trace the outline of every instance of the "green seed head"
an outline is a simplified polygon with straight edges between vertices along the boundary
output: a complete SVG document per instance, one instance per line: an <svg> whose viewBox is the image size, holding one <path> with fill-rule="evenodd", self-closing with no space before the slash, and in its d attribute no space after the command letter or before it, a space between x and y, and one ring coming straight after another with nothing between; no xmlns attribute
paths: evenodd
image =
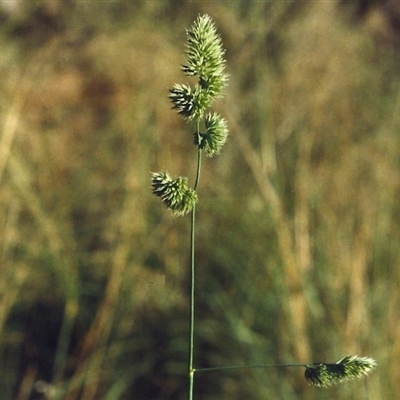
<svg viewBox="0 0 400 400"><path fill-rule="evenodd" d="M152 185L153 193L161 199L167 207L174 215L183 216L192 210L197 200L197 196L194 190L188 186L188 181L186 177L179 177L175 179L171 179L167 173L163 172L156 173L152 173Z"/></svg>
<svg viewBox="0 0 400 400"><path fill-rule="evenodd" d="M225 72L226 64L224 57L225 52L222 46L221 40L211 19L208 15L203 15L198 17L192 26L187 32L186 49L186 63L182 66L182 70L186 76L198 76L198 84L193 88L187 85L176 84L169 90L169 97L174 109L185 118L189 120L200 120L204 115L205 110L210 107L213 101L217 98L222 95L228 81L228 77Z"/></svg>
<svg viewBox="0 0 400 400"><path fill-rule="evenodd" d="M199 134L195 133L194 136L194 143L204 150L207 156L212 157L220 152L227 139L228 134L228 130L227 125L225 119L221 118L217 113L206 114L205 120L206 132L204 133L200 132Z"/></svg>

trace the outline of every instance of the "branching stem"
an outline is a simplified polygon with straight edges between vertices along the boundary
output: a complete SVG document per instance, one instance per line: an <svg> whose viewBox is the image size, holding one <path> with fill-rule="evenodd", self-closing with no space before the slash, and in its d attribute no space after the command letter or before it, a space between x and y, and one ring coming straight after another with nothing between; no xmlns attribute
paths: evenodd
<svg viewBox="0 0 400 400"><path fill-rule="evenodd" d="M274 367L306 367L306 365L304 364L262 364L260 365L250 365L232 366L216 367L195 369L196 372L206 372L211 371L226 370L247 369L263 368Z"/></svg>

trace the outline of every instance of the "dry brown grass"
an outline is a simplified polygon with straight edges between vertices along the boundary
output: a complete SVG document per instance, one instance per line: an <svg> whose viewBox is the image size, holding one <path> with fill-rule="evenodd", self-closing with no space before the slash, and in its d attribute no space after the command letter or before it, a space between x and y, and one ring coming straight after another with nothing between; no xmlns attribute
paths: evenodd
<svg viewBox="0 0 400 400"><path fill-rule="evenodd" d="M324 391L308 387L300 371L256 371L199 375L196 385L197 398L365 399L396 398L398 386L400 253L399 198L399 53L390 43L393 36L381 9L372 10L363 21L354 22L336 2L184 2L178 8L174 2L110 3L94 10L74 2L68 8L63 2L43 13L59 23L25 33L15 29L26 21L39 21L39 14L8 20L10 30L1 32L0 135L0 316L2 381L0 387L4 399L38 399L38 389L49 392L42 398L85 399L185 399L188 315L188 220L172 217L150 193L150 171L166 168L174 175L194 173L192 138L168 104L167 88L182 79L179 72L185 28L199 12L208 12L216 22L226 48L231 81L226 97L217 105L227 117L232 135L220 157L205 162L200 189L198 245L198 299L196 363L198 367L279 362L333 361L350 352L375 358L380 366L365 382L354 382Z"/></svg>

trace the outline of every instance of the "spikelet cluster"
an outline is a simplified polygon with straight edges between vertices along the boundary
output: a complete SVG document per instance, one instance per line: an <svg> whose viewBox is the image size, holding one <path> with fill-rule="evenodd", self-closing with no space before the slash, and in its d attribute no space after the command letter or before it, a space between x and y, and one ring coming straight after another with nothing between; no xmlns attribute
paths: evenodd
<svg viewBox="0 0 400 400"><path fill-rule="evenodd" d="M214 23L208 15L198 16L198 18L191 28L187 32L186 50L187 60L186 64L182 66L182 71L188 76L198 76L201 88L209 92L210 95L215 98L221 95L228 78L225 72L225 63L224 56L225 52L222 46L221 39L217 32Z"/></svg>
<svg viewBox="0 0 400 400"><path fill-rule="evenodd" d="M227 125L225 120L216 113L210 113L205 116L205 122L206 132L196 132L194 135L194 143L204 150L208 157L212 157L218 154L225 143L227 139L228 134L228 130Z"/></svg>
<svg viewBox="0 0 400 400"><path fill-rule="evenodd" d="M169 96L173 106L179 113L188 120L193 120L197 121L203 117L205 112L211 105L214 100L222 95L228 80L228 76L225 71L226 67L226 62L224 58L225 51L222 46L221 39L217 32L214 24L211 18L207 15L200 15L192 26L186 33L186 62L181 69L186 76L194 76L198 77L198 84L193 88L185 84L176 84L170 89Z"/></svg>
<svg viewBox="0 0 400 400"><path fill-rule="evenodd" d="M186 177L180 177L173 179L165 172L160 172L156 173L152 173L152 190L155 195L159 197L173 214L179 216L183 216L192 210L197 200L197 195L193 189L188 186L188 181Z"/></svg>

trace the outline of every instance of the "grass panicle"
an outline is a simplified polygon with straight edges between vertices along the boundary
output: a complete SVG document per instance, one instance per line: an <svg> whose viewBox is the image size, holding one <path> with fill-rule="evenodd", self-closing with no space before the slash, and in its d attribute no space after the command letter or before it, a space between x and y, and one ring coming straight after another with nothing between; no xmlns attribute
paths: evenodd
<svg viewBox="0 0 400 400"><path fill-rule="evenodd" d="M221 96L229 78L225 72L226 65L221 39L217 33L212 19L207 15L200 15L187 32L186 50L187 62L181 69L186 76L198 76L198 83L193 87L186 84L179 84L175 83L169 91L169 97L173 108L184 118L195 123L194 143L197 147L197 165L195 182L193 188L189 188L187 178L182 177L172 180L166 172L152 173L152 180L153 193L160 198L175 215L184 215L191 211L190 258L190 302L188 375L189 381L188 396L189 400L193 399L194 389L194 351L195 343L194 339L195 287L195 260L194 256L195 242L195 206L198 198L197 192L200 176L202 150L209 157L219 154L227 139L228 131L226 121L216 113L206 112L216 98ZM205 126L206 132L200 132L200 126Z"/></svg>

